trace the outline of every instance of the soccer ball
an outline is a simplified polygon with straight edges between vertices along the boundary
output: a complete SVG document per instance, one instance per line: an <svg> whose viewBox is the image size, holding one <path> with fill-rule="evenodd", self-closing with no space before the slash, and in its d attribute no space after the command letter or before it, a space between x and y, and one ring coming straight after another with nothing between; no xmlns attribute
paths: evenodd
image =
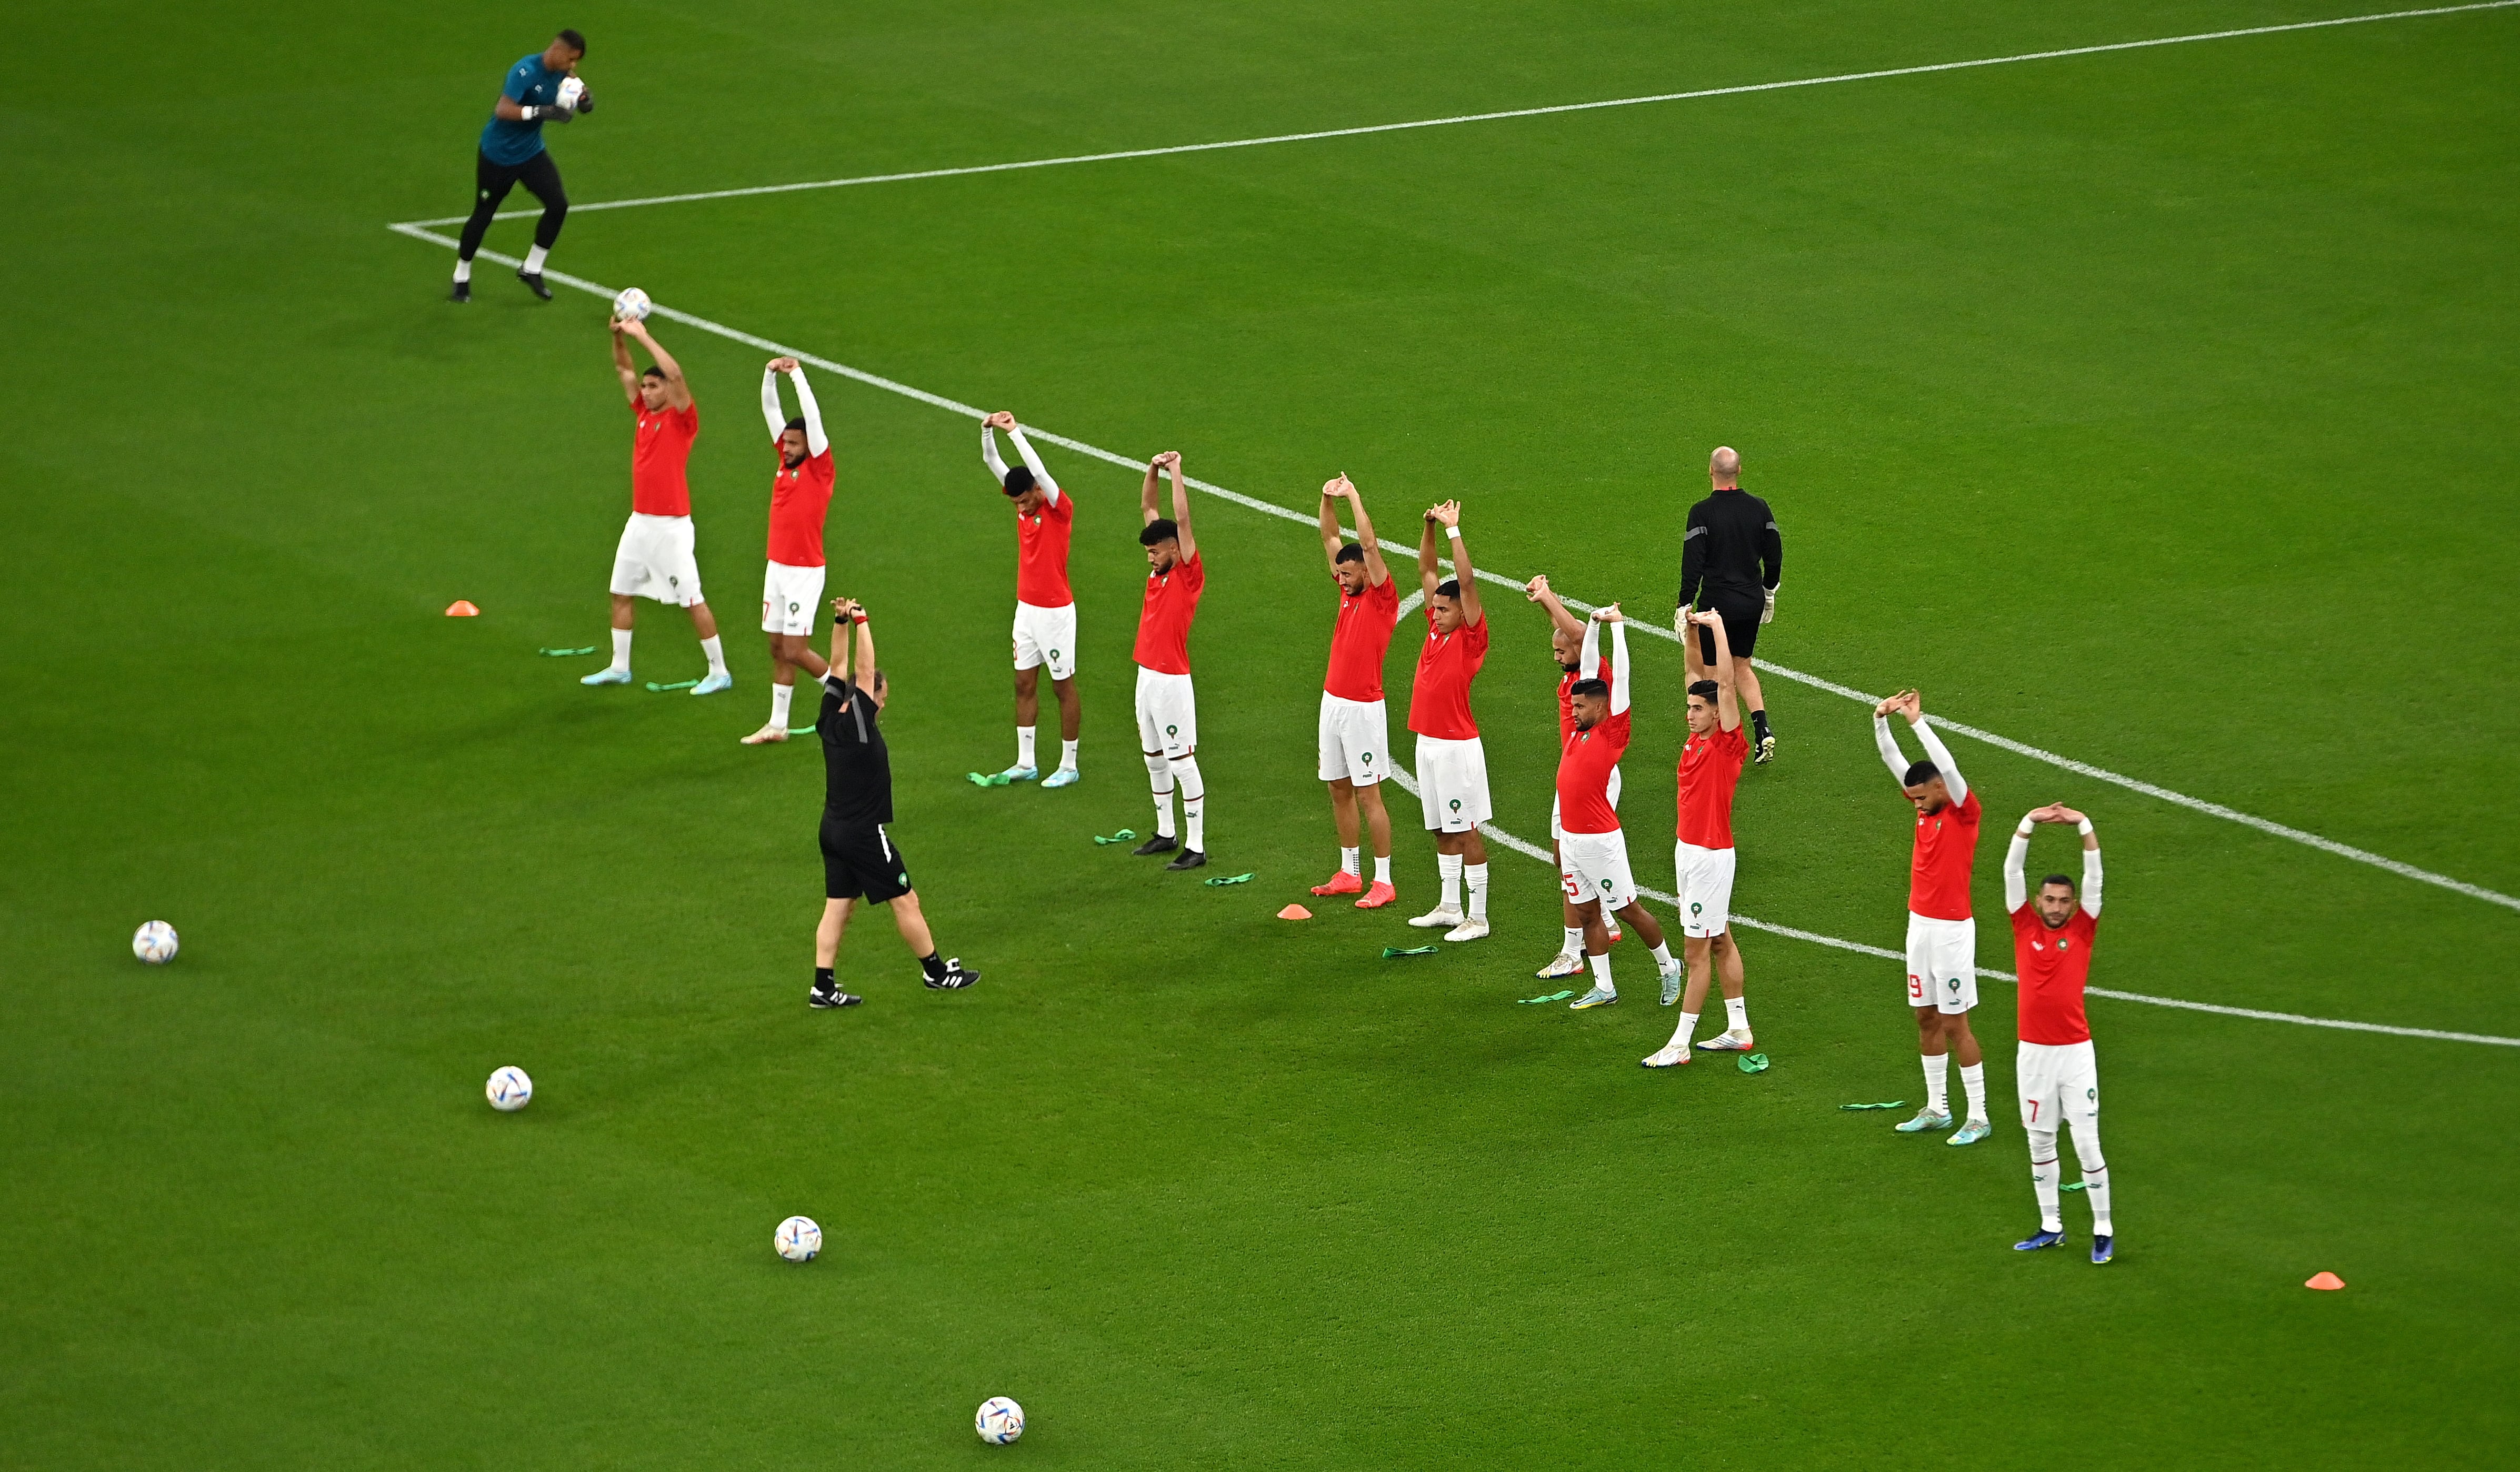
<svg viewBox="0 0 2520 1472"><path fill-rule="evenodd" d="M501 1112L515 1112L524 1108L532 1096L533 1086L529 1078L520 1068L506 1066L498 1069L489 1077L485 1089L486 1096L493 1108Z"/></svg>
<svg viewBox="0 0 2520 1472"><path fill-rule="evenodd" d="M988 1399L979 1407L975 1417L975 1429L980 1440L991 1445L1005 1445L1013 1443L1021 1436L1024 1428L1024 1413L1021 1406L1012 1399L1000 1396Z"/></svg>
<svg viewBox="0 0 2520 1472"><path fill-rule="evenodd" d="M576 111L586 89L582 79L572 75L562 79L559 86L557 94L557 106L572 112Z"/></svg>
<svg viewBox="0 0 2520 1472"><path fill-rule="evenodd" d="M179 949L178 936L174 928L162 921L151 921L136 930L132 943L134 954L144 962L154 965L162 965L172 960Z"/></svg>
<svg viewBox="0 0 2520 1472"><path fill-rule="evenodd" d="M782 1258L792 1263L810 1262L819 1255L823 1244L822 1230L813 1219L800 1216L794 1216L781 1221L774 1235L774 1247Z"/></svg>
<svg viewBox="0 0 2520 1472"><path fill-rule="evenodd" d="M633 287L625 289L615 296L612 305L612 315L616 320L633 321L644 320L650 313L652 306L651 298L641 289Z"/></svg>

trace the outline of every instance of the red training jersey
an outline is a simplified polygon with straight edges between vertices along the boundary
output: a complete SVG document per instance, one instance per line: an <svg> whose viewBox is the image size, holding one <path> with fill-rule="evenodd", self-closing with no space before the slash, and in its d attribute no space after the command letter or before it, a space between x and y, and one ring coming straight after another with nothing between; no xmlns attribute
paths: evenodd
<svg viewBox="0 0 2520 1472"><path fill-rule="evenodd" d="M1168 573L1148 575L1134 654L1136 664L1158 672L1187 675L1191 670L1187 649L1188 636L1203 587L1203 566L1197 555L1177 563Z"/></svg>
<svg viewBox="0 0 2520 1472"><path fill-rule="evenodd" d="M1040 608L1062 608L1074 603L1066 575L1073 521L1073 503L1065 493L1045 501L1038 511L1029 515L1016 511L1018 537L1017 601Z"/></svg>
<svg viewBox="0 0 2520 1472"><path fill-rule="evenodd" d="M1396 628L1399 603L1396 582L1388 577L1378 587L1370 583L1361 593L1352 595L1342 592L1324 687L1326 692L1341 699L1363 703L1376 703L1385 700L1382 677L1386 650Z"/></svg>
<svg viewBox="0 0 2520 1472"><path fill-rule="evenodd" d="M1469 704L1469 688L1489 649L1489 629L1484 619L1447 634L1436 632L1432 607L1423 610L1430 629L1418 660L1413 687L1409 728L1416 733L1443 740L1474 740L1480 735Z"/></svg>
<svg viewBox="0 0 2520 1472"><path fill-rule="evenodd" d="M1931 816L1918 811L1913 851L1910 911L1925 918L1952 920L1971 919L1970 883L1982 813L1977 794L1973 789L1962 804L1949 804Z"/></svg>
<svg viewBox="0 0 2520 1472"><path fill-rule="evenodd" d="M1750 748L1741 729L1725 730L1720 727L1704 736L1693 733L1685 740L1678 764L1677 838L1683 843L1711 851L1734 848L1730 822L1736 786Z"/></svg>
<svg viewBox="0 0 2520 1472"><path fill-rule="evenodd" d="M690 501L686 474L687 460L698 428L696 402L680 409L648 410L643 403L634 407L637 423L633 461L633 509L636 514L670 517L689 517Z"/></svg>
<svg viewBox="0 0 2520 1472"><path fill-rule="evenodd" d="M1557 696L1561 748L1576 730L1572 705L1571 687L1582 678L1580 667L1575 670L1565 671L1558 687ZM1613 677L1612 662L1605 654L1599 659L1598 677L1608 683Z"/></svg>
<svg viewBox="0 0 2520 1472"><path fill-rule="evenodd" d="M2064 926L2051 931L2039 917L2031 901L2010 912L2018 977L2018 1039L2052 1046L2087 1041L2091 1037L2084 1001L2097 919L2076 904Z"/></svg>
<svg viewBox="0 0 2520 1472"><path fill-rule="evenodd" d="M1620 824L1607 793L1609 775L1630 744L1631 713L1622 712L1605 717L1590 728L1573 731L1564 741L1556 781L1560 829L1569 836L1602 834L1619 831Z"/></svg>
<svg viewBox="0 0 2520 1472"><path fill-rule="evenodd" d="M767 553L769 562L794 567L820 567L825 565L823 541L825 524L835 482L835 465L832 450L828 446L822 454L811 456L794 468L788 467L782 452L774 477Z"/></svg>

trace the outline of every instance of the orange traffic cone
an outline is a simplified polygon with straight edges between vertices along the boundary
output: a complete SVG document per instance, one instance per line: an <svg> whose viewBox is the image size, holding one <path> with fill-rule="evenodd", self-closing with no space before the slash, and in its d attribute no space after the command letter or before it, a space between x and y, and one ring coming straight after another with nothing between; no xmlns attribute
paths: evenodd
<svg viewBox="0 0 2520 1472"><path fill-rule="evenodd" d="M1278 918L1288 920L1303 920L1313 918L1312 911L1298 903L1290 903L1278 913Z"/></svg>
<svg viewBox="0 0 2520 1472"><path fill-rule="evenodd" d="M2322 1270L2307 1280L2304 1286L2316 1290L2331 1291L2343 1289L2347 1284L2333 1272Z"/></svg>
<svg viewBox="0 0 2520 1472"><path fill-rule="evenodd" d="M458 599L445 610L446 617L477 617L481 611L469 600Z"/></svg>

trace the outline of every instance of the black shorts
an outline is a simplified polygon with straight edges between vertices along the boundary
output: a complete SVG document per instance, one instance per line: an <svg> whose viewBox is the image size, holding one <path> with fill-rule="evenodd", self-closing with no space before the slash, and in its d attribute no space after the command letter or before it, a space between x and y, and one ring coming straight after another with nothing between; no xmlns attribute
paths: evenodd
<svg viewBox="0 0 2520 1472"><path fill-rule="evenodd" d="M1698 608L1715 611L1723 621L1731 653L1737 659L1747 659L1752 655L1765 607L1765 593L1747 594L1732 590L1709 587L1701 590L1697 602ZM1712 635L1702 628L1698 633L1701 661L1711 671L1717 658Z"/></svg>
<svg viewBox="0 0 2520 1472"><path fill-rule="evenodd" d="M912 885L905 857L880 826L864 827L836 824L827 818L820 827L820 842L826 873L826 897L833 899L864 898L870 902L885 902L912 892Z"/></svg>

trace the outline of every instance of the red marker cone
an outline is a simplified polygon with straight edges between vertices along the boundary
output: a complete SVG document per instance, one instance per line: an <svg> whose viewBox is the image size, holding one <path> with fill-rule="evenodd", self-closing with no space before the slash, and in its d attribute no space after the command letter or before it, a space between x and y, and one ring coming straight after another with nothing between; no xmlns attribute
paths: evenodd
<svg viewBox="0 0 2520 1472"><path fill-rule="evenodd" d="M1290 903L1278 913L1278 918L1288 920L1303 920L1313 918L1312 911L1298 903Z"/></svg>
<svg viewBox="0 0 2520 1472"><path fill-rule="evenodd" d="M446 617L477 617L481 611L469 600L459 599L445 610Z"/></svg>
<svg viewBox="0 0 2520 1472"><path fill-rule="evenodd" d="M2341 1290L2346 1286L2345 1282L2333 1272L2322 1270L2307 1280L2304 1285L2310 1289L2326 1291Z"/></svg>

